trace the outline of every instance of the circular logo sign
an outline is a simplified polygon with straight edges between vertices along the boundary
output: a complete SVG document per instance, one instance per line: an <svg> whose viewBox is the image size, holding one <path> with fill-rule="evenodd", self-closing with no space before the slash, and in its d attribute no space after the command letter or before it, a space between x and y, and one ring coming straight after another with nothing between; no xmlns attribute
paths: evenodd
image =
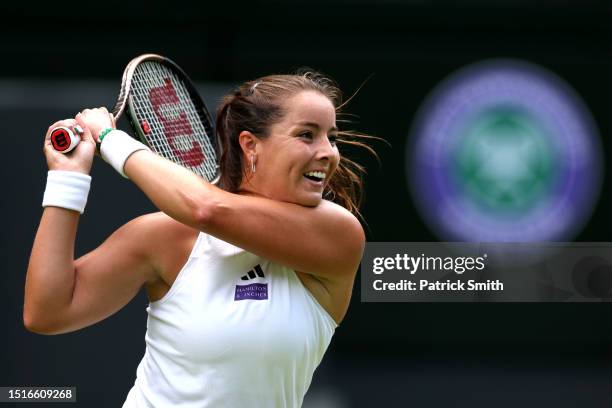
<svg viewBox="0 0 612 408"><path fill-rule="evenodd" d="M509 242L540 241L564 241L572 238L588 219L599 194L602 176L602 159L597 131L590 114L575 92L559 78L544 69L528 63L510 60L493 60L469 66L450 76L431 93L418 113L407 148L407 170L411 191L419 213L440 239L451 241Z"/></svg>

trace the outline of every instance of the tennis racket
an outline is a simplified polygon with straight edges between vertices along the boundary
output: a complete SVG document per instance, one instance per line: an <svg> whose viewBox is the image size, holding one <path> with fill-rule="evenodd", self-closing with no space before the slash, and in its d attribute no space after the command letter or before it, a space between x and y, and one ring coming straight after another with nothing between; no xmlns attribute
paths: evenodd
<svg viewBox="0 0 612 408"><path fill-rule="evenodd" d="M215 182L219 175L217 144L214 135L211 117L203 101L189 78L179 66L169 59L155 54L145 54L132 59L124 70L119 97L111 114L116 121L125 114L138 139L157 154L189 169L211 182ZM80 139L76 134L81 130L62 127L53 129L51 133L51 141L55 150L66 153L73 149Z"/></svg>

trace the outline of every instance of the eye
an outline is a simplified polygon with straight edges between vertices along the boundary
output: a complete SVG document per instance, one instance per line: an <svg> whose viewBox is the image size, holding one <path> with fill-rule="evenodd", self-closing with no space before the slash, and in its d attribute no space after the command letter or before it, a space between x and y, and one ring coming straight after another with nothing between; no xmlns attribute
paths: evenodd
<svg viewBox="0 0 612 408"><path fill-rule="evenodd" d="M313 133L310 131L303 131L301 132L297 135L301 138L309 139L309 140L313 138Z"/></svg>
<svg viewBox="0 0 612 408"><path fill-rule="evenodd" d="M328 136L328 139L331 145L334 146L335 146L337 141L338 135L334 134L332 134Z"/></svg>

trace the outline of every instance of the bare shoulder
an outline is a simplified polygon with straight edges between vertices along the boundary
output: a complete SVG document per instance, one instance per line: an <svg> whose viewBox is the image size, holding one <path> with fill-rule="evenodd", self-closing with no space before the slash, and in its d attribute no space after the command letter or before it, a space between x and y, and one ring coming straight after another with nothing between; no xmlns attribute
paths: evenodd
<svg viewBox="0 0 612 408"><path fill-rule="evenodd" d="M353 220L359 224L357 218L349 211L345 208L340 205L328 200L322 200L317 207L324 211L329 213L330 215L334 215L341 218L345 220Z"/></svg>
<svg viewBox="0 0 612 408"><path fill-rule="evenodd" d="M332 235L338 251L337 254L340 258L341 263L346 263L350 271L349 275L353 275L361 259L365 243L365 234L362 226L358 219L349 211L343 207L327 200L323 200L319 206L324 218L327 233Z"/></svg>
<svg viewBox="0 0 612 408"><path fill-rule="evenodd" d="M147 258L159 275L166 274L168 267L186 257L183 253L190 250L193 243L197 237L198 231L175 220L162 212L156 212L137 217L123 226L117 233L122 235L122 241L134 251Z"/></svg>
<svg viewBox="0 0 612 408"><path fill-rule="evenodd" d="M117 230L115 234L119 234L125 240L129 240L131 245L140 247L144 250L161 243L172 245L172 238L179 238L190 233L195 233L194 229L178 222L162 212L157 212L140 216L130 221Z"/></svg>
<svg viewBox="0 0 612 408"><path fill-rule="evenodd" d="M298 277L306 288L339 325L347 311L357 270L361 259L365 243L365 234L359 220L350 212L343 207L328 201L322 201L317 208L326 226L326 234L333 238L333 248L336 258L334 272L325 276L317 274L310 274L302 272L297 272Z"/></svg>
<svg viewBox="0 0 612 408"><path fill-rule="evenodd" d="M139 216L131 221L126 225L137 234L144 238L147 237L149 242L158 240L165 241L166 244L171 245L171 238L180 238L186 236L195 234L197 231L193 228L179 222L162 212L157 212Z"/></svg>

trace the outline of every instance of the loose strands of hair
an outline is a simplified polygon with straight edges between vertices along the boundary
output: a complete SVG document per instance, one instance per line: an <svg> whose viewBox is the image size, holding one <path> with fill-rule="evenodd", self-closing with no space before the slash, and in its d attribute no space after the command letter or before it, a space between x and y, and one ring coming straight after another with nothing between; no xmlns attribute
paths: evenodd
<svg viewBox="0 0 612 408"><path fill-rule="evenodd" d="M336 171L332 177L324 193L326 198L346 208L352 213L365 221L360 211L360 208L363 202L365 192L363 188L363 178L367 172L365 167L341 154L340 158L340 162ZM379 156L373 148L364 141L371 140L382 140L381 138L353 131L339 131L336 141L340 149L344 145L363 149L373 156L380 162Z"/></svg>

